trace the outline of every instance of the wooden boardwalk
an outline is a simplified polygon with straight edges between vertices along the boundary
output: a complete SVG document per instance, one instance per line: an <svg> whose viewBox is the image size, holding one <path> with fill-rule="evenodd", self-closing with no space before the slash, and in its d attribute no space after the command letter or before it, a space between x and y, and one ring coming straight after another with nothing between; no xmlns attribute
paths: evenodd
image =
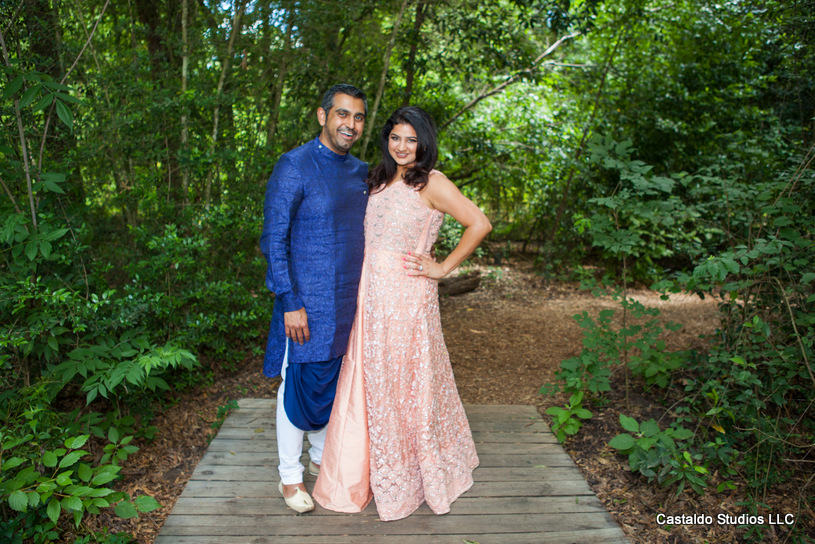
<svg viewBox="0 0 815 544"><path fill-rule="evenodd" d="M205 454L163 526L155 544L372 544L376 543L413 544L475 543L490 544L630 543L602 505L533 406L470 405L466 407L481 463L474 473L475 485L452 505L451 513L437 517L424 505L406 520L379 522L373 502L360 514L339 514L317 507L315 511L301 516L287 508L278 491L277 456L274 423L274 399L244 399L239 402L240 409L229 415ZM306 472L306 487L311 490L315 479Z"/></svg>

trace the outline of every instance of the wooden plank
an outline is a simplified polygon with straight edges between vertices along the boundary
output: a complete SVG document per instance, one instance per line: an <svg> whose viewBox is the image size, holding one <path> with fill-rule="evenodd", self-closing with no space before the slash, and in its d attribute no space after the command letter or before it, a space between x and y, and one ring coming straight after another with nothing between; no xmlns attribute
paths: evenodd
<svg viewBox="0 0 815 544"><path fill-rule="evenodd" d="M571 458L560 448L553 447L549 449L543 449L538 455L528 454L513 455L509 453L479 454L480 467L506 467L510 466L519 467L548 466L574 466ZM201 464L210 465L268 466L276 467L279 463L276 451L272 452L259 452L254 453L241 451L208 451L201 460Z"/></svg>
<svg viewBox="0 0 815 544"><path fill-rule="evenodd" d="M476 515L487 512L491 515L508 513L543 514L589 512L605 512L605 508L595 496L559 497L514 497L506 498L472 497L462 496L451 506L451 515ZM240 498L196 497L179 502L173 509L173 514L198 515L245 516L264 515L287 515L292 512L286 509L282 500L278 497L256 498ZM310 517L347 515L324 509L318 506L314 512L309 514ZM413 515L435 515L426 505L422 505ZM370 503L364 514L376 515L375 506Z"/></svg>
<svg viewBox="0 0 815 544"><path fill-rule="evenodd" d="M231 518L220 516L201 516L175 515L168 517L160 533L166 535L199 535L262 536L269 535L272 528L277 535L299 536L376 534L387 535L437 535L465 533L479 535L558 531L567 526L575 532L588 529L600 529L608 527L607 512L598 513L544 514L516 514L461 516L412 516L398 522L382 522L371 518L354 515L323 517L304 515L302 520L292 520L295 516L271 516L264 514L239 517L240 523L230 525L224 521Z"/></svg>
<svg viewBox="0 0 815 544"><path fill-rule="evenodd" d="M466 414L485 414L490 415L495 414L514 415L537 415L538 411L535 407L528 405L482 405L464 404ZM274 410L276 403L276 399L243 398L238 400L239 410L231 413L233 414L255 410Z"/></svg>
<svg viewBox="0 0 815 544"><path fill-rule="evenodd" d="M473 430L472 434L475 442L496 443L545 443L556 444L557 442L554 436L549 432L538 431L534 432L516 432L482 431ZM260 442L276 442L276 435L273 427L254 427L248 430L244 428L230 426L226 428L221 428L218 434L218 439L251 441Z"/></svg>
<svg viewBox="0 0 815 544"><path fill-rule="evenodd" d="M550 428L541 418L491 419L477 417L467 418L472 431L523 432L529 432L550 433ZM234 416L230 415L222 425L221 430L242 428L250 425L255 433L269 432L274 433L275 419L273 414L264 416L242 414L238 412Z"/></svg>
<svg viewBox="0 0 815 544"><path fill-rule="evenodd" d="M225 453L232 452L262 453L266 452L273 453L277 450L276 440L241 440L237 438L231 438L219 437L219 440L213 441L208 448L208 451ZM499 453L516 454L533 454L540 451L540 443L548 444L555 449L561 449L553 436L549 441L536 443L526 442L477 442L476 447L479 454L495 454ZM304 451L308 449L306 445Z"/></svg>
<svg viewBox="0 0 815 544"><path fill-rule="evenodd" d="M493 482L476 481L471 489L467 491L466 496L492 497L533 496L557 496L594 495L584 480L578 476L574 479L568 480L510 482L503 481ZM274 497L278 496L277 484L268 480L264 481L212 481L190 480L184 490L182 496L231 498L232 497L250 497L255 498Z"/></svg>
<svg viewBox="0 0 815 544"><path fill-rule="evenodd" d="M563 531L518 533L494 535L453 534L447 535L433 535L432 544L461 544L467 540L481 544L574 544L578 541L582 544L631 544L618 528L584 530L577 533L570 530ZM255 536L249 537L237 536L168 536L160 535L153 544L337 544L343 542L349 542L355 544L414 544L428 542L427 535L390 535L354 535L353 540L334 535L289 537L283 536Z"/></svg>
<svg viewBox="0 0 815 544"><path fill-rule="evenodd" d="M534 466L521 468L515 467L477 467L475 474L476 479L480 481L540 481L545 479L549 481L583 479L572 467L552 467ZM252 481L267 481L277 483L279 478L276 468L267 467L263 471L254 466L249 467L238 465L212 465L198 464L192 476L192 480L211 481L244 481L248 479Z"/></svg>

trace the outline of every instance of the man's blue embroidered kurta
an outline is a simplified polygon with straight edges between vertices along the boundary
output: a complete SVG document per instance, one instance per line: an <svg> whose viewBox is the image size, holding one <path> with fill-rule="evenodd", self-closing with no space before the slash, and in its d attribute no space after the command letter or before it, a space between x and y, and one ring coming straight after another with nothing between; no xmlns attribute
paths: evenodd
<svg viewBox="0 0 815 544"><path fill-rule="evenodd" d="M288 360L290 364L323 361L342 356L346 351L355 311L364 249L363 221L368 197L366 183L367 165L352 155L337 155L316 139L281 156L267 184L264 209L264 226L260 241L261 249L267 260L266 285L276 296L264 362L264 375L272 377L280 374L285 348L284 312L305 308L311 339L302 345L290 342Z"/></svg>

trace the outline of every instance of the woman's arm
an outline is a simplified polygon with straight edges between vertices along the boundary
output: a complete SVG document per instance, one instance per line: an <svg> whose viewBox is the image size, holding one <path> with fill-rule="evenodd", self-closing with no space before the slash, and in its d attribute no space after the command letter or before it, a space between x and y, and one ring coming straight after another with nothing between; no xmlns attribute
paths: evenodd
<svg viewBox="0 0 815 544"><path fill-rule="evenodd" d="M491 225L485 214L471 201L463 195L457 187L443 174L435 172L429 176L428 184L422 190L420 195L425 203L429 207L450 215L463 226L465 230L458 244L442 263L438 263L428 255L421 255L409 254L404 256L405 266L410 276L424 276L438 280L448 275L456 268L473 252L492 229Z"/></svg>

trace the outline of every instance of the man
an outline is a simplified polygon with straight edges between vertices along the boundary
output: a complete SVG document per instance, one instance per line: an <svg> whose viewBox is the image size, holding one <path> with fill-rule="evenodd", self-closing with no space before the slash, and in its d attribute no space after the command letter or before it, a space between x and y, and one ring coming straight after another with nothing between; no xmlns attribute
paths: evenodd
<svg viewBox="0 0 815 544"><path fill-rule="evenodd" d="M367 112L366 95L351 85L335 85L326 92L316 116L323 129L315 139L281 156L267 184L264 209L264 225L260 243L267 262L266 285L276 296L264 364L264 374L269 377L282 376L283 380L278 390L276 417L280 479L279 489L289 507L299 512L311 511L315 506L303 483L304 466L300 463L304 432L309 431L310 473L318 474L325 437L325 430L331 410L342 357L346 351L355 309L364 249L363 221L368 195L366 183L367 164L347 153L362 133Z"/></svg>

